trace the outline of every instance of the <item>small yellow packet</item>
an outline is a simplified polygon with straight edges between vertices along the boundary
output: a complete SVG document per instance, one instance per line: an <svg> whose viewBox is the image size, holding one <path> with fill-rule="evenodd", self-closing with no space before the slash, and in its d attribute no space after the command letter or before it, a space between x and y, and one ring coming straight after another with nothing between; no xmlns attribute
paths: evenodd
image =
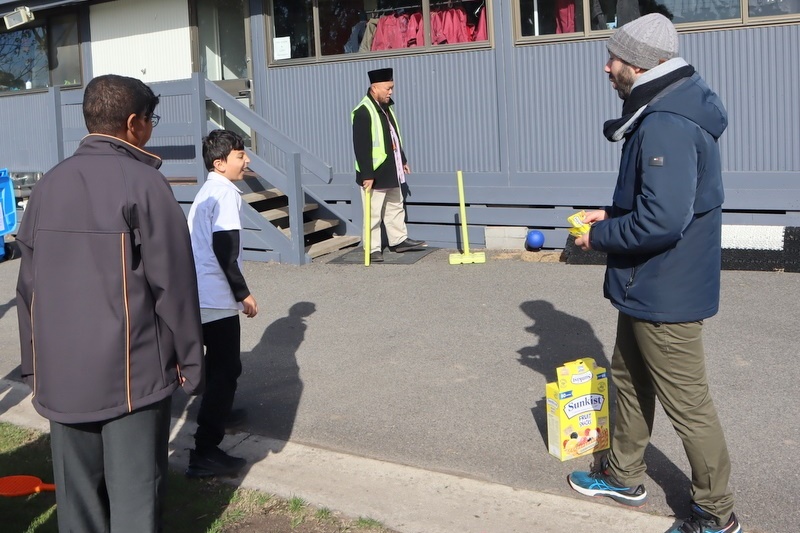
<svg viewBox="0 0 800 533"><path fill-rule="evenodd" d="M573 227L569 229L569 233L574 236L577 237L587 234L591 230L591 225L583 222L586 214L585 211L580 211L568 217L567 220Z"/></svg>

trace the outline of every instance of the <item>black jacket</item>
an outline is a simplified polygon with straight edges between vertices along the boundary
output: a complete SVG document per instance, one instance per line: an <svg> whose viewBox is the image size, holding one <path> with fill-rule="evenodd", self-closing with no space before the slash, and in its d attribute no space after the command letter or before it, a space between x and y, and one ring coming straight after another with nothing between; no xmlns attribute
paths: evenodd
<svg viewBox="0 0 800 533"><path fill-rule="evenodd" d="M17 295L23 379L33 388L33 405L43 417L65 424L108 420L164 399L179 386L179 375L186 379L184 388L189 394L200 392L203 381L203 349L196 279L189 236L184 215L163 175L157 170L161 162L158 158L114 137L92 134L84 138L74 155L50 170L34 188L17 235L21 256Z"/></svg>
<svg viewBox="0 0 800 533"><path fill-rule="evenodd" d="M387 154L387 158L378 168L373 171L372 166L372 133L370 112L363 106L359 107L355 110L353 120L353 142L355 157L360 170L356 172L356 181L361 186L364 179L374 179L373 188L378 189L386 189L400 186L397 175L398 171L392 151L392 144L387 117L391 117L388 107L394 105L391 99L386 109L386 113L381 112L379 104L368 94L370 101L378 111L381 122ZM407 162L403 148L401 143L402 164ZM396 131L398 131L397 125L392 121Z"/></svg>

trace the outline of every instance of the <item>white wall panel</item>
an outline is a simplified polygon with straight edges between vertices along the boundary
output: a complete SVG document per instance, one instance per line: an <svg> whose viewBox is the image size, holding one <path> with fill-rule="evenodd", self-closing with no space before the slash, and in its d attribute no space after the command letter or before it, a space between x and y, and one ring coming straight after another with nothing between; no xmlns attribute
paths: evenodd
<svg viewBox="0 0 800 533"><path fill-rule="evenodd" d="M187 0L119 0L91 6L90 17L92 44L92 71L94 76L111 73L135 77L147 83L187 78L191 77L191 49Z"/></svg>

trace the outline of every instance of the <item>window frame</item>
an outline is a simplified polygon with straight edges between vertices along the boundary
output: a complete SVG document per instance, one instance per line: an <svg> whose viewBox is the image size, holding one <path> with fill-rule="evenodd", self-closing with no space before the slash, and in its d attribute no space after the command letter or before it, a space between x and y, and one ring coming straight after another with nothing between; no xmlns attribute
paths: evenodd
<svg viewBox="0 0 800 533"><path fill-rule="evenodd" d="M747 28L795 24L800 22L800 13L759 17L749 15L750 0L739 0L741 16L737 18L681 23L676 23L675 26L678 31L683 33ZM588 41L606 39L615 31L614 29L592 30L566 34L530 35L522 36L522 27L521 2L527 0L512 0L512 15L514 30L514 46L549 44L564 42ZM591 27L590 10L591 0L581 0L583 7L582 11L584 28Z"/></svg>
<svg viewBox="0 0 800 533"><path fill-rule="evenodd" d="M49 83L48 87L41 87L17 90L0 90L0 97L9 96L16 96L46 92L53 87L58 87L62 90L81 89L84 85L84 62L82 46L82 18L79 9L56 9L43 12L36 12L36 17L33 21L9 30L1 30L0 35L37 27L45 27L48 68L48 75ZM53 64L51 35L52 31L52 20L67 15L73 15L75 20L75 27L78 37L77 47L79 66L79 82L74 84L62 85L53 82Z"/></svg>
<svg viewBox="0 0 800 533"><path fill-rule="evenodd" d="M494 9L493 0L485 0L483 9L486 13L486 22L488 30L488 37L485 41L447 44L432 44L430 22L431 4L441 0L418 0L421 5L426 44L408 48L385 50L370 52L342 53L322 56L320 38L319 0L311 0L314 36L313 40L315 52L313 56L301 58L294 58L274 60L274 0L268 0L265 21L266 29L267 67L280 67L368 60L402 56L410 56L433 53L443 53L493 49L495 44L493 26Z"/></svg>

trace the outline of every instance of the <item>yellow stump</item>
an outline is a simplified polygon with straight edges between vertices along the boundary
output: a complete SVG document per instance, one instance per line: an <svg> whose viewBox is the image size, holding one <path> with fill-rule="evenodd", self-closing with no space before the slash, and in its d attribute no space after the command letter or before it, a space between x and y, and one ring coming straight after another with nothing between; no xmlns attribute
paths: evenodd
<svg viewBox="0 0 800 533"><path fill-rule="evenodd" d="M462 171L458 170L457 175L460 210L460 216L462 240L464 249L464 253L454 253L449 255L449 264L469 264L486 263L485 252L470 253L469 247L468 230L467 226L465 202L464 195Z"/></svg>

